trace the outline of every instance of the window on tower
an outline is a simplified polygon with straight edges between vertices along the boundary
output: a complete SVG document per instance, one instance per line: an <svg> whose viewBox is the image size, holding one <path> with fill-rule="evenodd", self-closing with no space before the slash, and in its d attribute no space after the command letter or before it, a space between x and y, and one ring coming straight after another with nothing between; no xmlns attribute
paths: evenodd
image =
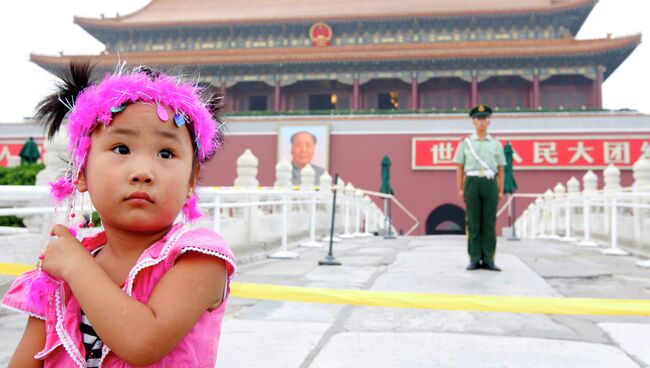
<svg viewBox="0 0 650 368"><path fill-rule="evenodd" d="M264 95L257 95L255 96L250 96L249 99L249 110L252 111L267 111L268 109L268 96Z"/></svg>

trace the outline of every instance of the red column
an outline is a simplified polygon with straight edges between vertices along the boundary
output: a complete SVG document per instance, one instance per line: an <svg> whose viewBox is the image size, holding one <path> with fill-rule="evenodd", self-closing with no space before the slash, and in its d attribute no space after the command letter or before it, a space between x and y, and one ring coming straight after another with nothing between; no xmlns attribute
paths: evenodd
<svg viewBox="0 0 650 368"><path fill-rule="evenodd" d="M533 79L533 84L532 99L531 104L533 109L538 109L540 106L540 83L539 76L534 74Z"/></svg>
<svg viewBox="0 0 650 368"><path fill-rule="evenodd" d="M417 77L412 77L411 86L411 104L410 108L413 110L417 110L419 105L418 82Z"/></svg>
<svg viewBox="0 0 650 368"><path fill-rule="evenodd" d="M354 78L353 83L353 93L352 110L359 110L360 108L360 89L359 80L358 78Z"/></svg>
<svg viewBox="0 0 650 368"><path fill-rule="evenodd" d="M472 76L471 89L470 108L476 106L478 103L478 77L476 76Z"/></svg>
<svg viewBox="0 0 650 368"><path fill-rule="evenodd" d="M593 96L593 100L594 108L601 109L602 107L602 91L603 75L603 71L598 66L596 74L596 78L594 82Z"/></svg>
<svg viewBox="0 0 650 368"><path fill-rule="evenodd" d="M274 96L274 111L281 111L281 89L280 82L278 79L275 83Z"/></svg>

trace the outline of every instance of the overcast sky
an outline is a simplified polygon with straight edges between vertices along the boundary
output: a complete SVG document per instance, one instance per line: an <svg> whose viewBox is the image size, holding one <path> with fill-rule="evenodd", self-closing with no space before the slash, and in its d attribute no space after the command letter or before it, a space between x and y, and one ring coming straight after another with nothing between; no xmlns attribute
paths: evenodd
<svg viewBox="0 0 650 368"><path fill-rule="evenodd" d="M48 73L29 61L29 53L48 54L96 54L103 50L103 45L73 23L73 15L99 17L102 12L108 17L113 17L117 13L125 15L143 7L149 0L115 0L107 1L77 0L40 1L32 0L2 1L0 8L0 37L2 48L2 60L0 98L0 122L18 122L31 115L37 102L52 89L53 78ZM650 67L650 45L646 42L641 44L625 62L605 82L603 92L604 107L611 109L629 108L650 114ZM578 38L603 38L608 32L618 37L641 32L646 40L650 35L650 0L600 0L579 33Z"/></svg>

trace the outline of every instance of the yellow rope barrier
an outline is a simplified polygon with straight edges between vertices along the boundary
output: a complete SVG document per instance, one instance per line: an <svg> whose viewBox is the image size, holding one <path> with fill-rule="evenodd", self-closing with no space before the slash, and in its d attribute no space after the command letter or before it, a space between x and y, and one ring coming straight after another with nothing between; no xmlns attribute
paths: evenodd
<svg viewBox="0 0 650 368"><path fill-rule="evenodd" d="M231 287L231 296L240 298L283 301L383 307L467 311L544 314L581 315L646 316L650 316L650 300L590 298L500 296L441 294L335 289L288 286L280 285L232 282ZM16 276L35 267L21 264L0 263L0 275Z"/></svg>
<svg viewBox="0 0 650 368"><path fill-rule="evenodd" d="M11 276L18 276L25 272L26 272L35 268L35 265L29 265L9 263L0 263L0 275Z"/></svg>
<svg viewBox="0 0 650 368"><path fill-rule="evenodd" d="M579 315L593 315L650 316L650 300L607 299L585 298L496 296L435 294L357 290L329 289L245 283L232 283L232 297L285 301L385 307L491 312Z"/></svg>

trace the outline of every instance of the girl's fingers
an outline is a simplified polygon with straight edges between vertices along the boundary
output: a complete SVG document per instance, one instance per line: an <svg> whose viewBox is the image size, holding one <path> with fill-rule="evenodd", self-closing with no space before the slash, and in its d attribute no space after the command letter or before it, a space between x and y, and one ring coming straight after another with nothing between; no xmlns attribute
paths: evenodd
<svg viewBox="0 0 650 368"><path fill-rule="evenodd" d="M62 237L72 237L72 235L68 229L68 228L60 224L57 224L52 228L51 233L53 236Z"/></svg>

